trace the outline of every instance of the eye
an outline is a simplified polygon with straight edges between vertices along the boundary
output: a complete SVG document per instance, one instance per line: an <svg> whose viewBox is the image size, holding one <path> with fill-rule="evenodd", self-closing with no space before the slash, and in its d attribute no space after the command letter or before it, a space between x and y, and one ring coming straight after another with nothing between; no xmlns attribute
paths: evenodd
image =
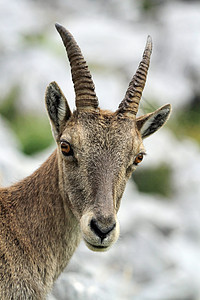
<svg viewBox="0 0 200 300"><path fill-rule="evenodd" d="M140 163L141 163L142 159L143 161L144 154L143 153L139 153L136 157L134 161L134 164L137 165Z"/></svg>
<svg viewBox="0 0 200 300"><path fill-rule="evenodd" d="M73 155L73 151L71 146L70 143L69 143L66 141L61 141L61 150L63 155L65 156L69 156Z"/></svg>

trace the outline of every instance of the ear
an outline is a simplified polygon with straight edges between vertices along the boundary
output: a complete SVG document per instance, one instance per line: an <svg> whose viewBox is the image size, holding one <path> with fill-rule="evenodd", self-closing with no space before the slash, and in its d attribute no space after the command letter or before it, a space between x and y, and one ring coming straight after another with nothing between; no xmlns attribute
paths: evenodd
<svg viewBox="0 0 200 300"><path fill-rule="evenodd" d="M149 136L155 132L165 124L169 117L171 110L171 105L169 104L167 104L156 110L155 112L144 115L136 119L136 121L137 127L140 132L143 139Z"/></svg>
<svg viewBox="0 0 200 300"><path fill-rule="evenodd" d="M63 130L67 120L71 117L71 112L68 104L66 99L61 90L56 82L51 82L47 88L46 90L45 99L46 106L49 117L51 122L53 134L55 139L58 140Z"/></svg>

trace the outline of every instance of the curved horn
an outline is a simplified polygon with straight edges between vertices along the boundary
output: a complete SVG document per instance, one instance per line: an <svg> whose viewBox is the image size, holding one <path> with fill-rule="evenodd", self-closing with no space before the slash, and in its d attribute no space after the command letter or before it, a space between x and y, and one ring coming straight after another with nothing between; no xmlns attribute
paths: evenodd
<svg viewBox="0 0 200 300"><path fill-rule="evenodd" d="M76 42L71 33L62 26L58 24L54 24L61 37L65 46L67 53L71 68L72 80L73 80L76 98L76 104L77 110L83 110L96 109L98 106L98 99L95 92L95 88L90 72L79 47Z"/></svg>
<svg viewBox="0 0 200 300"><path fill-rule="evenodd" d="M126 92L125 97L121 103L120 103L118 112L121 113L127 114L133 118L136 118L136 115L138 111L139 104L142 94L146 81L147 74L150 62L150 58L152 51L152 40L150 36L148 36L146 46L143 55L143 57L135 74L132 79Z"/></svg>

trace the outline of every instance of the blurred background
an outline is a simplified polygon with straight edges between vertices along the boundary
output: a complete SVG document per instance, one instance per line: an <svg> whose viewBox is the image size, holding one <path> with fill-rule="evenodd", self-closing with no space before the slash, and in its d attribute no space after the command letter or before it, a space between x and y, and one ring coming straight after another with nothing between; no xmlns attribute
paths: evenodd
<svg viewBox="0 0 200 300"><path fill-rule="evenodd" d="M0 141L0 185L9 185L29 174L41 164L55 148L47 116L45 112L44 97L46 86L52 81L56 80L65 94L73 110L74 106L74 94L69 65L62 42L54 27L55 22L61 23L71 31L80 46L92 73L101 107L107 109L116 110L140 61L148 34L152 35L154 46L150 69L140 108L139 114L150 112L167 103L172 103L173 112L167 126L144 142L148 155L129 181L123 198L119 215L121 235L119 240L108 253L92 253L82 242L66 270L57 281L49 300L91 300L200 300L200 294L200 141L200 1L140 0L76 0L72 1L56 0L0 0Z"/></svg>

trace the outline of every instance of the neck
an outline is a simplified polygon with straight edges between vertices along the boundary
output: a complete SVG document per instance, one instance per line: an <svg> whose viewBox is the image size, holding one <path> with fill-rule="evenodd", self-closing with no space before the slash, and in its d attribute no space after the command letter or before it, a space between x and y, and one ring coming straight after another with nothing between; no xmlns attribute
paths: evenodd
<svg viewBox="0 0 200 300"><path fill-rule="evenodd" d="M23 252L26 256L26 260L34 261L38 268L41 272L40 276L46 276L47 278L42 280L48 281L50 286L66 265L78 245L80 238L80 231L78 222L71 211L67 203L69 199L63 199L59 190L59 184L58 163L57 152L55 151L40 168L31 175L20 182L7 189L0 190L0 198L2 193L2 198L3 204L9 212L9 218L12 219L12 233L13 231L19 247L23 248Z"/></svg>

